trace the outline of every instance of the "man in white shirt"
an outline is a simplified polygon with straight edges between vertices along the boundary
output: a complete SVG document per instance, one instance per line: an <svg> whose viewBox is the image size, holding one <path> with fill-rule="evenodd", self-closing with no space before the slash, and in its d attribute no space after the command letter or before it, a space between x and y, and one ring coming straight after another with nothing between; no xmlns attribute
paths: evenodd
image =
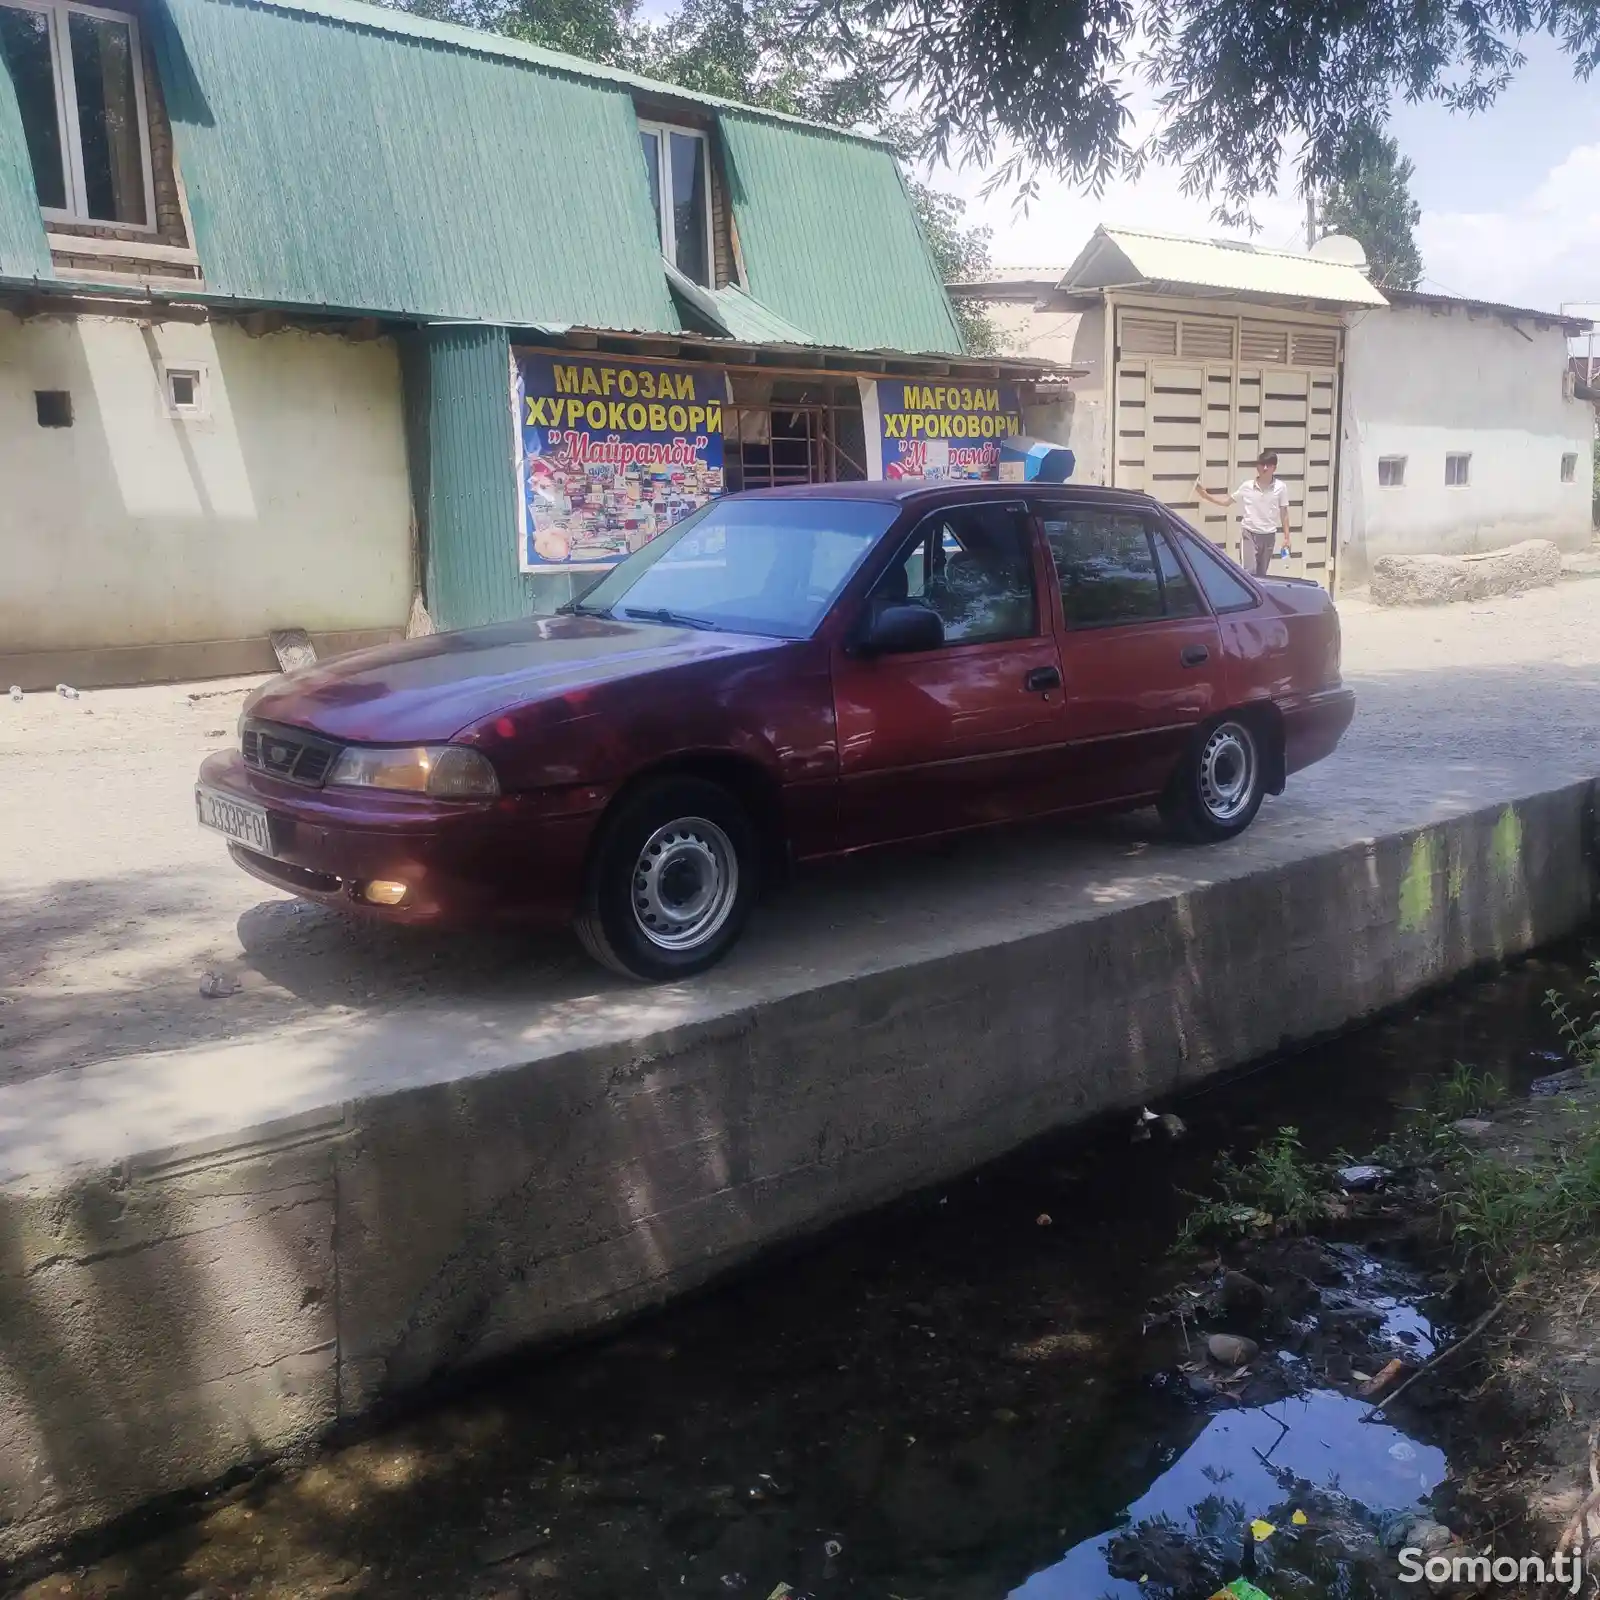
<svg viewBox="0 0 1600 1600"><path fill-rule="evenodd" d="M1266 577L1276 547L1280 544L1287 550L1289 540L1289 495L1287 486L1275 476L1278 456L1268 449L1257 457L1255 478L1243 480L1231 494L1220 495L1208 490L1197 478L1194 489L1202 499L1222 507L1238 504L1241 508L1241 530L1247 544L1253 545L1253 570L1257 577Z"/></svg>

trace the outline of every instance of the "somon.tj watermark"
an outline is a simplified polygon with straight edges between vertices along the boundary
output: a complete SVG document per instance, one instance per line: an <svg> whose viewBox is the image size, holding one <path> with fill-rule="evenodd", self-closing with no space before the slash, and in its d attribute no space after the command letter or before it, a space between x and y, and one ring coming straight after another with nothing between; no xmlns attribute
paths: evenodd
<svg viewBox="0 0 1600 1600"><path fill-rule="evenodd" d="M1468 1589L1475 1585L1549 1585L1577 1596L1582 1586L1585 1571L1582 1555L1560 1551L1548 1557L1534 1555L1522 1557L1430 1552L1418 1547L1405 1547L1398 1552L1400 1581Z"/></svg>

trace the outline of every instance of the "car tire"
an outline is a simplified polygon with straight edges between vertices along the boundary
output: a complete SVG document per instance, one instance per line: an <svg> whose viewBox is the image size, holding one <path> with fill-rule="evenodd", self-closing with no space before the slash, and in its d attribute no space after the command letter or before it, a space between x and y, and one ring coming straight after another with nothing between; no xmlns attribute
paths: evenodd
<svg viewBox="0 0 1600 1600"><path fill-rule="evenodd" d="M1229 712L1203 725L1193 737L1160 802L1160 811L1168 826L1181 838L1194 843L1217 842L1235 837L1251 825L1264 799L1268 757L1263 731L1253 718Z"/></svg>
<svg viewBox="0 0 1600 1600"><path fill-rule="evenodd" d="M721 960L741 934L757 892L761 854L756 829L737 798L719 785L699 778L670 776L650 781L623 799L605 821L591 857L582 905L573 925L583 946L596 960L626 977L652 982L670 981L703 972Z"/></svg>

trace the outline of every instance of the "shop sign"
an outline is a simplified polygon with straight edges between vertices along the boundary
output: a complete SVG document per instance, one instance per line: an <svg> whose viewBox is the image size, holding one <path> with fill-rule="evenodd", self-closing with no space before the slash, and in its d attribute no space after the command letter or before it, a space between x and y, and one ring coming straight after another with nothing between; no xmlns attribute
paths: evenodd
<svg viewBox="0 0 1600 1600"><path fill-rule="evenodd" d="M994 481L999 477L1000 441L1022 433L1021 405L1015 385L916 379L862 379L860 383L868 460L868 476L873 479L926 478Z"/></svg>
<svg viewBox="0 0 1600 1600"><path fill-rule="evenodd" d="M726 373L720 368L653 364L544 352L514 352L512 382L518 449L519 568L525 572L603 569L615 564L723 490L722 410L727 392Z"/></svg>

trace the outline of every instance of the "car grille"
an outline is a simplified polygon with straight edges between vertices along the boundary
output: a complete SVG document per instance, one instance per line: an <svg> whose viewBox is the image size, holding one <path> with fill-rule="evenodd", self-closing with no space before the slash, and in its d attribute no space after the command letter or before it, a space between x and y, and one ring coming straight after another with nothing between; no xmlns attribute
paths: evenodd
<svg viewBox="0 0 1600 1600"><path fill-rule="evenodd" d="M265 774L308 787L321 787L340 749L337 744L304 731L261 722L249 721L242 731L241 750L246 765Z"/></svg>

